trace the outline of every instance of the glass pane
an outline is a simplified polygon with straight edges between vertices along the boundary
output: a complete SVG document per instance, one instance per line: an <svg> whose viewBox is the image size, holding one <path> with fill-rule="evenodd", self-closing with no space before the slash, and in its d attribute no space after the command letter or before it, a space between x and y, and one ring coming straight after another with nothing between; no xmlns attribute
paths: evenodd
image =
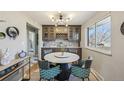
<svg viewBox="0 0 124 93"><path fill-rule="evenodd" d="M101 48L106 50L110 50L111 44L111 17L109 17L101 21L96 24L96 47Z"/></svg>
<svg viewBox="0 0 124 93"><path fill-rule="evenodd" d="M88 28L88 46L93 47L95 47L95 41L96 43L95 38L95 25L94 25Z"/></svg>

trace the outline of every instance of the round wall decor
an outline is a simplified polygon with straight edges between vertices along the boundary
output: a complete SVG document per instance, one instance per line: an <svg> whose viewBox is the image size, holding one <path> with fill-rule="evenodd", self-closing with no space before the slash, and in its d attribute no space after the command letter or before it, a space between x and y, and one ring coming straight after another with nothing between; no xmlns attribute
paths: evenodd
<svg viewBox="0 0 124 93"><path fill-rule="evenodd" d="M7 35L11 38L15 39L19 34L19 32L18 28L17 28L13 26L9 27L6 29L6 31Z"/></svg>
<svg viewBox="0 0 124 93"><path fill-rule="evenodd" d="M120 29L122 34L124 35L124 22L123 22Z"/></svg>
<svg viewBox="0 0 124 93"><path fill-rule="evenodd" d="M23 50L17 55L21 58L27 57L26 56L26 52L24 52Z"/></svg>
<svg viewBox="0 0 124 93"><path fill-rule="evenodd" d="M7 35L3 32L0 32L0 39L4 39L6 36Z"/></svg>

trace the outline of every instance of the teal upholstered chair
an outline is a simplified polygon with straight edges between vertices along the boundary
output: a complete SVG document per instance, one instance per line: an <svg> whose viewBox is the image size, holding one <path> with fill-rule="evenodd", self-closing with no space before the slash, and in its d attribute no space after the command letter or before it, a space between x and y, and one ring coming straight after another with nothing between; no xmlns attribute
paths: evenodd
<svg viewBox="0 0 124 93"><path fill-rule="evenodd" d="M82 61L83 62L81 65L72 65L72 67L71 67L71 73L73 75L80 78L83 80L86 78L89 80L89 75L90 75L90 67L91 67L92 60L91 59L87 59L88 60ZM83 65L82 64L83 64ZM81 65L82 65L82 66Z"/></svg>
<svg viewBox="0 0 124 93"><path fill-rule="evenodd" d="M85 61L86 60L79 60L79 61L73 64L72 65L72 66L76 66L81 67L84 65Z"/></svg>
<svg viewBox="0 0 124 93"><path fill-rule="evenodd" d="M40 75L40 81L41 79L46 80L53 80L55 76L58 76L56 75L60 74L60 66L59 65L55 67L49 68L49 64L48 61L39 61Z"/></svg>
<svg viewBox="0 0 124 93"><path fill-rule="evenodd" d="M48 50L44 50L43 53L44 57L46 54L52 53L54 51L51 49L46 49Z"/></svg>

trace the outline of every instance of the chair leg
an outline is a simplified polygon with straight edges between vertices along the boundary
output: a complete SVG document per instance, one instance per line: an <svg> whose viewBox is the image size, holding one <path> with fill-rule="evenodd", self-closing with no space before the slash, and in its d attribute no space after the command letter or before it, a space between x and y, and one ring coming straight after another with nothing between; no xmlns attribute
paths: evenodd
<svg viewBox="0 0 124 93"><path fill-rule="evenodd" d="M51 79L50 80L50 81L54 81L54 78L53 78Z"/></svg>
<svg viewBox="0 0 124 93"><path fill-rule="evenodd" d="M84 81L84 78L82 78L82 81Z"/></svg>
<svg viewBox="0 0 124 93"><path fill-rule="evenodd" d="M39 81L43 80L41 79L40 77Z"/></svg>
<svg viewBox="0 0 124 93"><path fill-rule="evenodd" d="M88 76L88 81L90 81L89 77Z"/></svg>

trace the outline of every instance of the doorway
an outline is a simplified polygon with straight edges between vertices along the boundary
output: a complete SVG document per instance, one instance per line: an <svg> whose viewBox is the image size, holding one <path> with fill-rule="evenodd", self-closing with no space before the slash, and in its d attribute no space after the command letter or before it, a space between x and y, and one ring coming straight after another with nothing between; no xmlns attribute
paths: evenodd
<svg viewBox="0 0 124 93"><path fill-rule="evenodd" d="M27 36L28 44L27 42L28 46L28 55L31 56L32 62L34 62L38 60L38 28L35 27L28 23L27 22L26 28L27 26Z"/></svg>

